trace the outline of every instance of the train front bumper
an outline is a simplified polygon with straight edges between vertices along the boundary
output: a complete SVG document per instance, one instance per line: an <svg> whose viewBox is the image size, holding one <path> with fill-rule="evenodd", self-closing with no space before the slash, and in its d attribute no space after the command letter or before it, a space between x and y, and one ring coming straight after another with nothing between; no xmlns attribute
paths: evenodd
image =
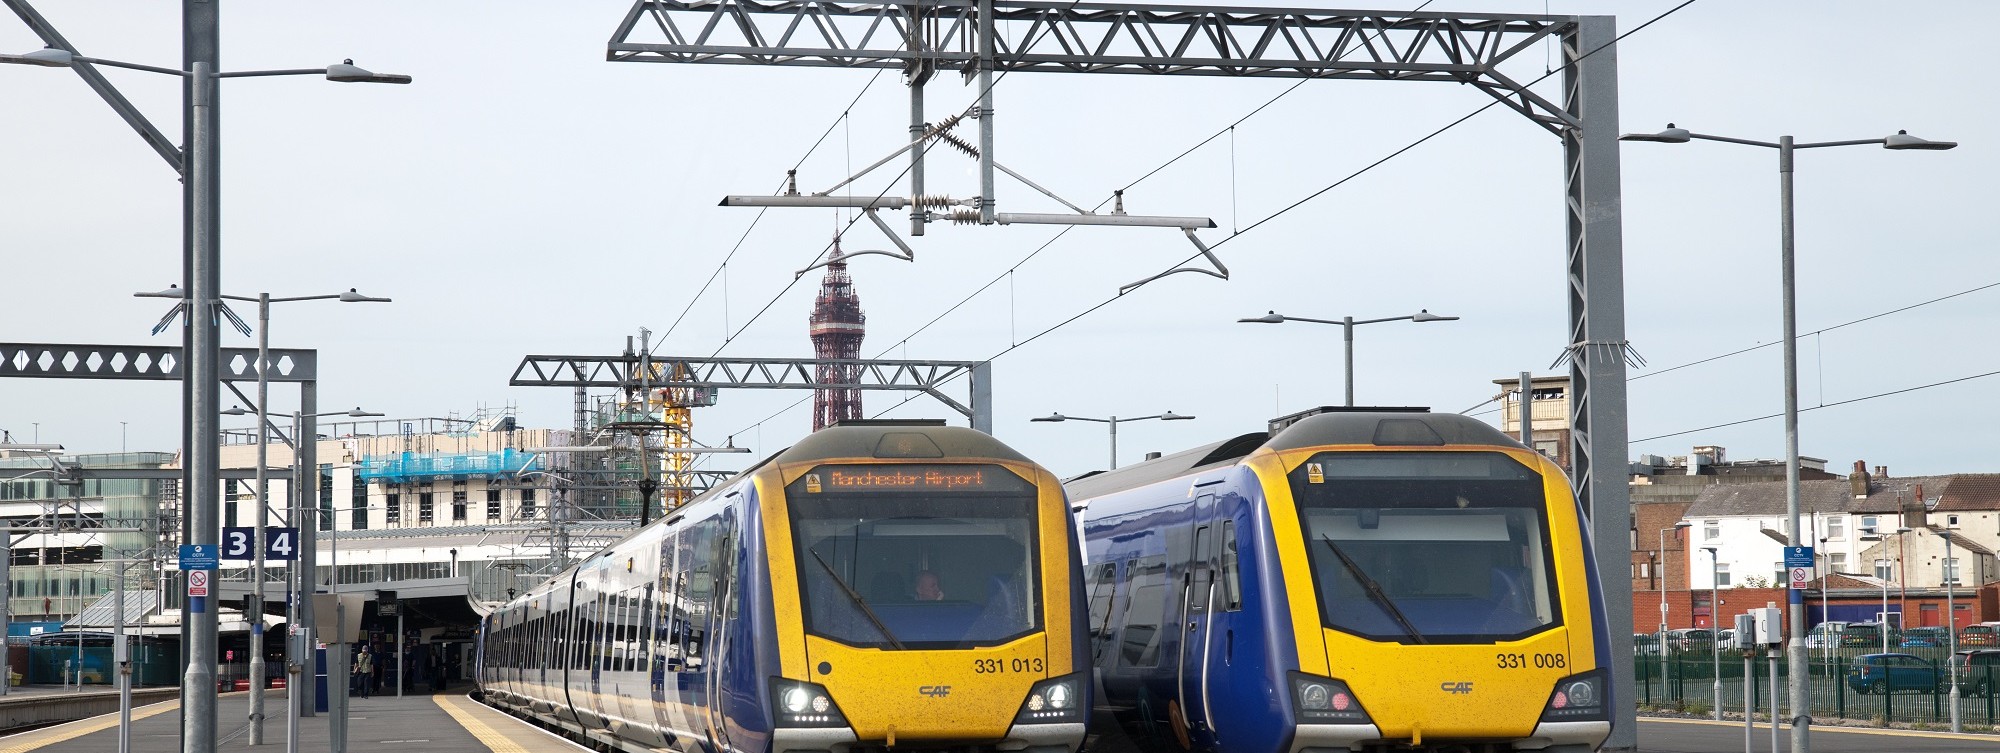
<svg viewBox="0 0 2000 753"><path fill-rule="evenodd" d="M1005 737L997 741L967 744L961 741L942 746L931 740L911 740L902 742L896 747L920 750L935 747L962 750L988 750L1007 753L1077 753L1085 736L1086 724L1079 723L1017 724L1010 727ZM856 733L849 727L819 727L815 728L779 728L773 732L770 753L842 753L858 746L861 742ZM868 746L879 747L883 741L871 741Z"/></svg>

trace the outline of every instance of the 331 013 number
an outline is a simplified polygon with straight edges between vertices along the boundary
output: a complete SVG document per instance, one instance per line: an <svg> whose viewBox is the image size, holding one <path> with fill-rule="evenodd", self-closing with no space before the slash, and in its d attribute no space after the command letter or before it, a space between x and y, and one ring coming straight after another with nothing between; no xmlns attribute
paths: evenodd
<svg viewBox="0 0 2000 753"><path fill-rule="evenodd" d="M1045 671L1045 661L1041 658L1016 658L1011 660L1005 659L975 659L973 669L976 674L1019 673L1040 673Z"/></svg>

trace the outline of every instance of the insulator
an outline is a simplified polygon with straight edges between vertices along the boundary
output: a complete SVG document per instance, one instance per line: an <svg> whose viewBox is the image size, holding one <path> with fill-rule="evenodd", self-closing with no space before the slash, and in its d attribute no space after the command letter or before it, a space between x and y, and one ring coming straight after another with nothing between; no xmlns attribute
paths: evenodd
<svg viewBox="0 0 2000 753"><path fill-rule="evenodd" d="M975 209L955 209L950 214L950 219L957 224L980 224L980 212Z"/></svg>
<svg viewBox="0 0 2000 753"><path fill-rule="evenodd" d="M950 115L942 119L936 124L929 127L933 134L940 132L947 131L955 127L958 123L962 121L965 116L963 112Z"/></svg>
<svg viewBox="0 0 2000 753"><path fill-rule="evenodd" d="M979 149L966 141L949 132L940 132L934 135L937 139L941 140L973 158L979 158Z"/></svg>
<svg viewBox="0 0 2000 753"><path fill-rule="evenodd" d="M945 195L923 195L912 198L912 204L918 207L939 208L948 208L958 203L955 199Z"/></svg>

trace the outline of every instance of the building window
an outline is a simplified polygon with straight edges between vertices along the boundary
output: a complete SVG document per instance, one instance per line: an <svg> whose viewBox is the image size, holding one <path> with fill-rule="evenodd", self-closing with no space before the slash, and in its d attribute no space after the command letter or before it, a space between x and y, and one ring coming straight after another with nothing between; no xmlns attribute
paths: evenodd
<svg viewBox="0 0 2000 753"><path fill-rule="evenodd" d="M333 493L333 477L331 464L320 464L319 469L319 491L320 523L317 529L330 531L335 529L335 523Z"/></svg>
<svg viewBox="0 0 2000 753"><path fill-rule="evenodd" d="M1651 578L1651 567L1650 563L1639 563L1637 566L1638 572L1637 577L1642 578Z"/></svg>
<svg viewBox="0 0 2000 753"><path fill-rule="evenodd" d="M238 515L238 503L233 497L224 502L223 517L223 525L226 527L233 527L237 525Z"/></svg>
<svg viewBox="0 0 2000 753"><path fill-rule="evenodd" d="M1847 565L1847 555L1843 553L1834 553L1829 555L1829 568L1834 572L1845 572Z"/></svg>
<svg viewBox="0 0 2000 753"><path fill-rule="evenodd" d="M1825 534L1828 539L1844 539L1845 535L1845 520L1844 516L1832 516L1826 519L1826 530Z"/></svg>
<svg viewBox="0 0 2000 753"><path fill-rule="evenodd" d="M419 496L418 522L424 524L428 524L433 521L434 509L434 492L422 492Z"/></svg>
<svg viewBox="0 0 2000 753"><path fill-rule="evenodd" d="M488 489L486 493L486 518L488 522L498 522L501 517L501 489Z"/></svg>
<svg viewBox="0 0 2000 753"><path fill-rule="evenodd" d="M1945 583L1949 585L1959 585L1959 560L1956 558L1949 558L1944 561L1944 571Z"/></svg>
<svg viewBox="0 0 2000 753"><path fill-rule="evenodd" d="M532 518L536 516L536 490L531 488L521 489L521 495L519 517L524 518Z"/></svg>
<svg viewBox="0 0 2000 753"><path fill-rule="evenodd" d="M1703 522L1704 528L1703 534L1704 540L1714 540L1719 538L1720 535L1719 520L1707 520Z"/></svg>
<svg viewBox="0 0 2000 753"><path fill-rule="evenodd" d="M462 522L466 520L467 516L467 492L462 489L452 491L452 520L455 522Z"/></svg>
<svg viewBox="0 0 2000 753"><path fill-rule="evenodd" d="M352 489L351 502L352 500L351 527L355 530L366 530L368 526L368 489L366 481L357 477L351 479Z"/></svg>
<svg viewBox="0 0 2000 753"><path fill-rule="evenodd" d="M1730 574L1730 565L1725 563L1715 565L1713 570L1716 587L1725 587L1731 585Z"/></svg>
<svg viewBox="0 0 2000 753"><path fill-rule="evenodd" d="M1875 577L1880 580L1887 581L1892 580L1893 570L1891 561L1878 559L1874 564Z"/></svg>
<svg viewBox="0 0 2000 753"><path fill-rule="evenodd" d="M1865 532L1870 533L1877 532L1878 516L1862 516L1860 520L1861 529Z"/></svg>
<svg viewBox="0 0 2000 753"><path fill-rule="evenodd" d="M391 526L401 525L401 514L400 493L390 493L385 496L385 522Z"/></svg>
<svg viewBox="0 0 2000 753"><path fill-rule="evenodd" d="M1773 563L1773 567L1774 577L1772 583L1772 587L1777 588L1789 588L1789 569L1782 561Z"/></svg>

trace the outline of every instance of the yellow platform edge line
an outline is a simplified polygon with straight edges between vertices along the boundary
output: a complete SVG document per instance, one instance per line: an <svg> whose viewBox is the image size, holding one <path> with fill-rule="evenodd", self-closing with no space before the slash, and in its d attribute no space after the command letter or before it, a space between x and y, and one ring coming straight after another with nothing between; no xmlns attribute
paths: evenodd
<svg viewBox="0 0 2000 753"><path fill-rule="evenodd" d="M530 753L509 736L496 730L477 716L467 707L472 703L459 696L444 694L432 695L433 700L470 734L494 753Z"/></svg>
<svg viewBox="0 0 2000 753"><path fill-rule="evenodd" d="M1834 725L1813 725L1810 729L1815 734L1824 732L1899 737L1910 737L1955 740L1995 740L1995 735L1978 733L1957 733L1877 728L1859 728ZM1645 722L1732 727L1740 729L1744 724L1740 721L1724 721L1655 717L1639 717L1639 722ZM1757 723L1756 728L1769 732L1769 721ZM1787 732L1791 729L1791 724L1781 723L1779 728Z"/></svg>
<svg viewBox="0 0 2000 753"><path fill-rule="evenodd" d="M19 740L8 740L12 744L0 748L0 753L27 753L55 744L93 733L117 727L119 723L119 714L113 712L57 725L21 735ZM169 700L134 708L130 718L135 721L177 709L181 703L177 700Z"/></svg>

